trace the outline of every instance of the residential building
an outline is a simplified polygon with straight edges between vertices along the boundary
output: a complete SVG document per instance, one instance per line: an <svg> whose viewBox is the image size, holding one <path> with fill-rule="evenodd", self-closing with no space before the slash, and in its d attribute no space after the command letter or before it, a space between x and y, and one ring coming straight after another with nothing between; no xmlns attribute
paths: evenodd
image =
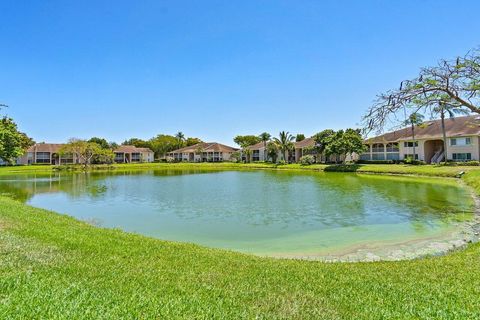
<svg viewBox="0 0 480 320"><path fill-rule="evenodd" d="M43 143L38 143L28 148L25 154L17 160L18 164L26 165L33 164L50 164L54 165L65 164L78 163L79 161L72 155L61 155L60 150L65 144Z"/></svg>
<svg viewBox="0 0 480 320"><path fill-rule="evenodd" d="M166 155L170 157L179 162L183 161L190 162L215 162L230 161L233 153L239 150L238 149L225 145L219 143L213 142L206 143L202 142L191 146L189 146L172 151Z"/></svg>
<svg viewBox="0 0 480 320"><path fill-rule="evenodd" d="M411 127L404 128L375 137L366 140L367 151L360 156L360 160L403 160L409 157L424 161L427 163L437 163L443 161L445 157L449 160L458 161L480 160L480 116L475 115L445 119L445 125L447 140L447 153L445 156L441 120L435 120L426 122L414 127L415 137L414 141ZM413 151L415 145L415 155Z"/></svg>
<svg viewBox="0 0 480 320"><path fill-rule="evenodd" d="M77 159L76 155L70 154L71 155L65 154L61 155L60 150L66 144L37 143L27 149L27 152L21 157L17 159L17 164L27 165L32 164L49 164L53 165L68 164L76 164L81 163L81 159ZM133 146L121 146L114 151L115 157L115 162L121 163L140 162L154 162L154 152L147 148L137 148Z"/></svg>
<svg viewBox="0 0 480 320"><path fill-rule="evenodd" d="M143 148L137 147L130 145L122 145L113 151L115 155L114 161L117 163L129 163L150 162L154 162L154 153L151 149L147 148Z"/></svg>

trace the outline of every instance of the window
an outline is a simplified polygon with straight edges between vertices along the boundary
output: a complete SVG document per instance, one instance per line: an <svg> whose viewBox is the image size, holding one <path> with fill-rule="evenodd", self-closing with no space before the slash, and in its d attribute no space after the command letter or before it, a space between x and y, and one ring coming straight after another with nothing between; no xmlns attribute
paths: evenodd
<svg viewBox="0 0 480 320"><path fill-rule="evenodd" d="M371 160L370 155L370 153L365 153L360 155L360 160Z"/></svg>
<svg viewBox="0 0 480 320"><path fill-rule="evenodd" d="M372 160L385 160L385 157L383 153L373 153L372 156Z"/></svg>
<svg viewBox="0 0 480 320"><path fill-rule="evenodd" d="M453 153L452 156L453 160L458 161L467 161L471 160L471 153Z"/></svg>
<svg viewBox="0 0 480 320"><path fill-rule="evenodd" d="M462 138L451 138L450 141L450 145L453 146L464 146L471 145L471 138L469 137L464 137Z"/></svg>
<svg viewBox="0 0 480 320"><path fill-rule="evenodd" d="M139 153L132 153L131 156L131 161L134 162L140 162L141 160L141 154Z"/></svg>
<svg viewBox="0 0 480 320"><path fill-rule="evenodd" d="M384 144L373 144L372 147L372 152L381 152L383 153L385 151L384 146Z"/></svg>
<svg viewBox="0 0 480 320"><path fill-rule="evenodd" d="M386 147L387 148L387 152L398 152L399 150L399 144L397 143L388 143Z"/></svg>
<svg viewBox="0 0 480 320"><path fill-rule="evenodd" d="M50 152L37 152L36 155L36 163L50 163Z"/></svg>
<svg viewBox="0 0 480 320"><path fill-rule="evenodd" d="M124 153L115 153L115 162L124 162Z"/></svg>
<svg viewBox="0 0 480 320"><path fill-rule="evenodd" d="M65 164L70 164L74 162L73 159L74 158L72 153L68 153L63 155L60 157L60 163Z"/></svg>
<svg viewBox="0 0 480 320"><path fill-rule="evenodd" d="M400 153L387 153L387 155L386 159L389 160L399 160L400 155L398 154Z"/></svg>
<svg viewBox="0 0 480 320"><path fill-rule="evenodd" d="M412 141L406 141L404 142L404 146L405 148L409 147L409 148L414 146L414 142ZM418 147L418 141L415 141L415 147Z"/></svg>

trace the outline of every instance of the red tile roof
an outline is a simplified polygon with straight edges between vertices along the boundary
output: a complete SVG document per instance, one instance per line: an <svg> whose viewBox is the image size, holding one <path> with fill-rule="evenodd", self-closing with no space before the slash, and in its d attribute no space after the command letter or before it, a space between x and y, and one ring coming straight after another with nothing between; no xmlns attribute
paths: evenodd
<svg viewBox="0 0 480 320"><path fill-rule="evenodd" d="M294 142L295 148L302 148L315 146L315 141L313 137L309 137L311 138L307 138L299 142Z"/></svg>
<svg viewBox="0 0 480 320"><path fill-rule="evenodd" d="M471 115L473 116L468 116L453 118L449 118L445 119L446 134L448 137L463 136L476 136L480 135L480 115ZM433 139L442 138L441 120L426 121L421 125L415 127L415 139ZM383 142L387 141L392 142L402 140L413 140L411 128L407 127L375 137L370 138L365 141L370 142Z"/></svg>
<svg viewBox="0 0 480 320"><path fill-rule="evenodd" d="M152 150L148 148L144 148L136 147L132 145L122 145L113 151L116 153L153 153L153 151Z"/></svg>
<svg viewBox="0 0 480 320"><path fill-rule="evenodd" d="M43 143L38 143L32 146L27 149L27 152L45 152L56 153L66 144L61 144Z"/></svg>

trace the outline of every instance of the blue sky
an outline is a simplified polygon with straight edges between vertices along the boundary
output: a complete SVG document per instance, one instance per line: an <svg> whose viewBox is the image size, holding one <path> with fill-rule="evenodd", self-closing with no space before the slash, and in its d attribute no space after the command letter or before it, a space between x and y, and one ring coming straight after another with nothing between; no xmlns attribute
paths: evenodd
<svg viewBox="0 0 480 320"><path fill-rule="evenodd" d="M377 93L396 87L402 79L415 76L421 66L434 64L438 59L454 57L480 45L480 1L405 0L401 1L246 1L14 1L0 0L2 19L0 26L0 102L9 104L8 114L16 119L21 129L38 141L61 142L71 137L88 138L95 135L119 142L131 137L149 138L159 133L174 133L182 130L186 135L231 144L233 136L240 134L258 134L265 131L275 134L282 130L309 135L326 128L338 129L355 126Z"/></svg>

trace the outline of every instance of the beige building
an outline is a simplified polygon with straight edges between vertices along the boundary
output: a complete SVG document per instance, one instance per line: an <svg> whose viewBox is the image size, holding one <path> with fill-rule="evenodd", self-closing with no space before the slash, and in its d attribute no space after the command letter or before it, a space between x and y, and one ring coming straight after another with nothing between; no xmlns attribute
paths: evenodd
<svg viewBox="0 0 480 320"><path fill-rule="evenodd" d="M170 152L166 155L174 159L172 160L180 162L182 161L191 162L215 162L230 161L233 153L239 150L238 149L218 143L214 142L206 143L202 142L194 145L182 148Z"/></svg>
<svg viewBox="0 0 480 320"><path fill-rule="evenodd" d="M42 143L38 143L28 148L26 153L21 157L17 161L18 164L26 165L33 164L50 164L54 165L65 164L78 163L79 161L72 155L68 156L64 155L63 158L60 154L60 149L65 145L63 144Z"/></svg>
<svg viewBox="0 0 480 320"><path fill-rule="evenodd" d="M360 160L404 160L405 158L410 157L430 163L437 163L443 161L446 155L448 160L459 161L480 160L480 115L474 115L462 117L445 119L445 124L447 140L447 154L445 155L442 131L440 120L429 121L419 126L415 126L415 140L413 140L412 131L410 127L391 132L366 140L368 151L360 155ZM415 155L412 153L415 145Z"/></svg>
<svg viewBox="0 0 480 320"><path fill-rule="evenodd" d="M150 162L154 162L154 152L148 148L141 148L130 145L122 145L113 151L115 155L114 161L117 163L129 163Z"/></svg>
<svg viewBox="0 0 480 320"><path fill-rule="evenodd" d="M24 156L17 159L17 164L27 165L32 164L49 164L53 165L68 164L76 164L81 163L81 159L77 159L76 155L61 155L60 150L66 144L39 143L28 148ZM154 152L147 148L137 148L133 146L120 146L118 149L114 150L115 158L115 162L121 163L140 162L154 162Z"/></svg>

